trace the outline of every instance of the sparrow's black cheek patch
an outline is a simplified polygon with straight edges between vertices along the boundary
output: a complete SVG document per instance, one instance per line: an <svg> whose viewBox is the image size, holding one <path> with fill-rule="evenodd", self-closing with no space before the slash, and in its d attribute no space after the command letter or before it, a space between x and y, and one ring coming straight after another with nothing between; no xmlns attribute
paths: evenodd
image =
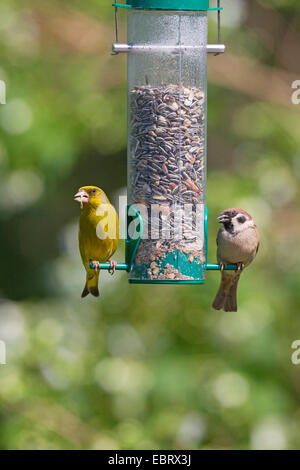
<svg viewBox="0 0 300 470"><path fill-rule="evenodd" d="M232 234L234 233L234 227L232 223L230 222L226 222L223 224L226 231Z"/></svg>
<svg viewBox="0 0 300 470"><path fill-rule="evenodd" d="M243 216L239 216L237 219L240 224L241 224L245 223L246 219L246 217L242 215Z"/></svg>

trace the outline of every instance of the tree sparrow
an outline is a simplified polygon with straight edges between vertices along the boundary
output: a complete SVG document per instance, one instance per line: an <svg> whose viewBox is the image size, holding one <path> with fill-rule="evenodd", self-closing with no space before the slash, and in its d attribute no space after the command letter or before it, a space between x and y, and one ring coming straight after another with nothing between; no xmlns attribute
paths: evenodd
<svg viewBox="0 0 300 470"><path fill-rule="evenodd" d="M248 266L256 256L259 246L259 234L255 224L250 214L241 209L235 208L230 208L223 211L218 218L219 223L223 224L218 233L217 240L217 258L218 262L221 266L221 283L215 299L212 305L214 309L228 311L237 311L237 287L241 272L241 268ZM224 267L228 264L238 264L238 271L224 271Z"/></svg>

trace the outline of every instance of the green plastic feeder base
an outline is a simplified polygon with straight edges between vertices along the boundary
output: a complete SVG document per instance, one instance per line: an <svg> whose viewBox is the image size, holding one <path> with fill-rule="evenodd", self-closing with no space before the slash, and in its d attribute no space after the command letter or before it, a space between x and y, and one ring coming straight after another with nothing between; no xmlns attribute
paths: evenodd
<svg viewBox="0 0 300 470"><path fill-rule="evenodd" d="M184 253L178 250L168 253L156 260L156 264L159 270L155 279L149 279L148 273L149 265L143 265L141 266L134 263L133 264L130 270L129 282L134 283L147 283L166 284L170 283L174 284L179 283L183 284L186 283L204 283L204 265L199 258L194 258L192 263L189 260L190 253ZM182 279L173 279L171 278L159 279L160 275L166 276L164 273L169 270L170 273L174 273L174 277L179 275Z"/></svg>

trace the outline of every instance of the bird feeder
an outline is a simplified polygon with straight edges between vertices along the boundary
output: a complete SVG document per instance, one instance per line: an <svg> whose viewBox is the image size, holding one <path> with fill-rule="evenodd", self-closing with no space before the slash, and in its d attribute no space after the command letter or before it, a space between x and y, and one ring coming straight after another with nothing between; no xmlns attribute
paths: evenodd
<svg viewBox="0 0 300 470"><path fill-rule="evenodd" d="M208 0L127 0L127 4L115 4L116 42L112 45L113 54L128 53L128 193L126 262L116 268L127 270L130 283L202 284L205 280L205 271L209 269L220 269L219 265L207 263L206 157L207 97L207 53L218 55L226 50L220 39L221 6L218 0L215 8L210 8ZM218 14L218 44L207 44L208 22L207 13L213 10ZM127 8L127 43L119 43L118 18L118 8ZM237 266L227 266L228 270Z"/></svg>

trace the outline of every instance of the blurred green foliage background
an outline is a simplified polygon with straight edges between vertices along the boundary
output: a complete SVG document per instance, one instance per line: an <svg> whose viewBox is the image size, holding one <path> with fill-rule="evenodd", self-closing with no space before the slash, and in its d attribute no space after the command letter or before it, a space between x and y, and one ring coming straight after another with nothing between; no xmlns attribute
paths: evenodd
<svg viewBox="0 0 300 470"><path fill-rule="evenodd" d="M145 449L150 448L225 449L300 449L300 367L291 363L292 342L300 337L300 207L299 188L300 166L300 105L291 104L292 82L300 78L300 13L298 0L225 0L222 34L228 52L221 57L209 57L208 136L209 261L215 262L216 217L224 207L243 207L252 214L260 230L262 241L258 258L243 275L239 290L239 313L214 312L210 306L219 282L219 273L209 272L205 286L128 286L125 273L101 274L101 298L80 300L84 277L77 246L77 221L80 207L71 200L78 187L87 184L100 185L115 201L126 185L126 57L111 57L110 49L113 39L113 10L108 0L2 0L0 7L0 78L7 84L7 104L0 106L0 236L1 258L0 283L0 337L7 345L7 364L0 366L0 449ZM216 18L210 13L209 42L216 41ZM125 14L121 12L121 38L125 38ZM116 259L123 260L125 246L121 245Z"/></svg>

